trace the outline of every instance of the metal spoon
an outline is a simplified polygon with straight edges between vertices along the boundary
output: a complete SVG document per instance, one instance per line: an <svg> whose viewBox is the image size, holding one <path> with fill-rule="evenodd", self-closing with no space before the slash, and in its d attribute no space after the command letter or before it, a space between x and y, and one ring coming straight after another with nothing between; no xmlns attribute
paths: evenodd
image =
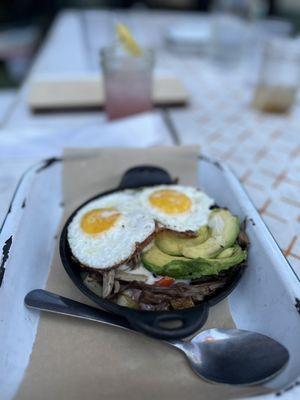
<svg viewBox="0 0 300 400"><path fill-rule="evenodd" d="M261 383L272 378L282 370L289 360L289 354L286 348L276 341L262 334L238 329L209 329L198 334L189 341L166 341L166 343L184 352L190 365L196 374L208 381L236 385L251 385ZM28 293L25 298L25 303L27 307L90 320L118 327L135 332L125 318L103 311L41 289L37 289Z"/></svg>

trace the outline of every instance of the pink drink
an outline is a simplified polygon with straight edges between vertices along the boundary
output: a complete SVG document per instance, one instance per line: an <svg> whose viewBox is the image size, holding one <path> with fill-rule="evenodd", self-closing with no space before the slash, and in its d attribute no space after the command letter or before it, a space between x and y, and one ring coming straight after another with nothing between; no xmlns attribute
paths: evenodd
<svg viewBox="0 0 300 400"><path fill-rule="evenodd" d="M144 51L142 56L137 57L121 54L112 48L108 48L103 51L102 56L102 62L104 77L104 84L106 100L106 111L109 119L116 119L151 110L152 106L152 84L153 54L149 51Z"/></svg>
<svg viewBox="0 0 300 400"><path fill-rule="evenodd" d="M115 119L151 110L152 106L152 76L146 71L120 71L112 76L108 76L105 80L106 104L106 111L109 119Z"/></svg>

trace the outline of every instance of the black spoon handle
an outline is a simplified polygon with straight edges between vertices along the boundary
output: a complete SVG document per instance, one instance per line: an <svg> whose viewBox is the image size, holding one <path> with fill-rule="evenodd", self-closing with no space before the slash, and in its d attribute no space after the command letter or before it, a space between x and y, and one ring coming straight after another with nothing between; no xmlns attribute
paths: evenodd
<svg viewBox="0 0 300 400"><path fill-rule="evenodd" d="M111 314L100 309L89 306L42 289L37 289L28 293L25 298L24 301L27 307L60 314L77 317L99 322L129 330L133 330L128 322L125 318Z"/></svg>

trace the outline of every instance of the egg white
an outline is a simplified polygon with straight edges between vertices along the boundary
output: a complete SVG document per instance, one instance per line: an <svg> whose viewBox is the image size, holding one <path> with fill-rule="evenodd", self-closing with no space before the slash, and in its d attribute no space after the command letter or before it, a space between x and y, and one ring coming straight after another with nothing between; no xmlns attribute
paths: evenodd
<svg viewBox="0 0 300 400"><path fill-rule="evenodd" d="M139 205L143 210L146 213L160 223L165 228L178 232L182 232L191 231L195 232L203 225L207 224L210 211L210 206L214 204L214 200L207 195L202 191L192 187L180 185L160 185L149 188L144 188L139 193ZM191 203L190 209L184 212L176 214L169 214L151 204L149 197L155 192L159 190L163 190L166 189L170 189L175 190L185 195L190 199Z"/></svg>
<svg viewBox="0 0 300 400"><path fill-rule="evenodd" d="M134 254L138 245L146 241L155 231L155 221L151 216L134 206L134 193L130 191L125 191L105 196L90 202L80 209L74 217L68 227L68 240L72 253L80 263L88 267L100 270L107 269L120 264L124 262ZM106 231L96 234L89 234L83 231L81 227L81 219L88 211L99 208L109 208L114 207L121 214L112 227Z"/></svg>

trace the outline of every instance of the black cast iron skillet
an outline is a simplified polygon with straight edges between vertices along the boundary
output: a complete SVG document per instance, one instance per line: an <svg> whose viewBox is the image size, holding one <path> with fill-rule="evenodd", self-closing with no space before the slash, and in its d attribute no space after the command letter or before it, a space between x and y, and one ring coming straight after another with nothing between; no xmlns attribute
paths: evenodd
<svg viewBox="0 0 300 400"><path fill-rule="evenodd" d="M131 309L114 303L98 296L86 287L83 282L80 275L81 268L73 258L67 240L67 227L79 209L89 202L99 197L125 189L164 184L174 184L168 172L160 168L153 166L137 166L125 172L118 187L112 190L99 194L88 200L74 211L65 224L60 237L60 254L63 265L69 276L77 287L87 296L102 308L112 313L125 317L129 322L133 328L146 334L162 339L177 339L189 336L193 334L203 326L207 320L209 308L222 300L229 295L236 285L244 269L239 269L233 280L220 291L196 307L182 310L166 311L148 311Z"/></svg>

